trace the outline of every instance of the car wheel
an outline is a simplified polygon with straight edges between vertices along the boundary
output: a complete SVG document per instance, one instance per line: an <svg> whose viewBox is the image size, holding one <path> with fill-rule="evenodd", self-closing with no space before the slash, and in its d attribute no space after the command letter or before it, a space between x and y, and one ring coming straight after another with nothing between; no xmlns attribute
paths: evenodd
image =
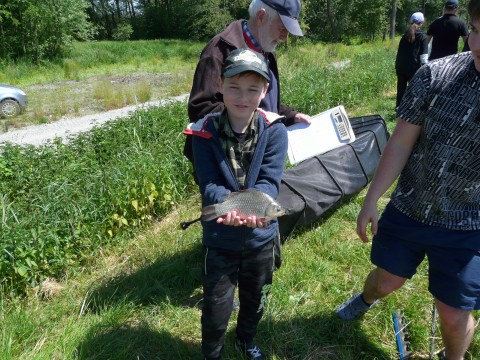
<svg viewBox="0 0 480 360"><path fill-rule="evenodd" d="M0 102L0 116L4 118L8 118L13 117L19 114L21 109L19 103L16 101L11 99L7 99Z"/></svg>

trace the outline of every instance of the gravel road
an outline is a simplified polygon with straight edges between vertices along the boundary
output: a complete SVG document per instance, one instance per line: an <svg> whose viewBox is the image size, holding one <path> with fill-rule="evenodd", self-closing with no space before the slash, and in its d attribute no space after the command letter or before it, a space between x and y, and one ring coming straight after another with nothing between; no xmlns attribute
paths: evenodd
<svg viewBox="0 0 480 360"><path fill-rule="evenodd" d="M101 113L74 118L63 118L52 123L30 126L0 134L0 144L8 142L20 145L29 145L40 146L55 138L59 137L67 141L68 137L80 132L87 131L93 127L98 126L106 122L114 120L118 118L125 117L139 109L144 109L154 106L163 106L173 101L177 101L184 102L188 97L188 93L180 96L169 98L171 99L148 102L138 105L121 108Z"/></svg>

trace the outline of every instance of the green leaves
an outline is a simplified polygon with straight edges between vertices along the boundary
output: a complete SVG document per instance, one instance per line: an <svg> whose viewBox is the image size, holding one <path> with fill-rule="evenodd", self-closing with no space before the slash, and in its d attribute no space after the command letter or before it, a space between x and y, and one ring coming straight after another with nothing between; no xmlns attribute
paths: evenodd
<svg viewBox="0 0 480 360"><path fill-rule="evenodd" d="M68 267L74 272L75 267L80 266L100 248L112 242L125 241L135 229L166 213L186 196L188 189L192 189L189 166L182 153L184 137L180 135L187 120L185 104L175 104L170 106L138 112L131 116L78 135L67 146L59 140L39 148L5 145L0 149L0 286L6 287L7 292L23 293L29 286L37 284L45 277L60 278Z"/></svg>
<svg viewBox="0 0 480 360"><path fill-rule="evenodd" d="M21 1L10 1L0 9L0 21L3 31L0 40L0 48L4 53L2 58L27 58L36 62L47 59L52 59L68 51L74 39L81 40L89 39L93 33L93 24L88 22L86 10L89 3L83 0L64 0L60 1L40 0L23 0Z"/></svg>

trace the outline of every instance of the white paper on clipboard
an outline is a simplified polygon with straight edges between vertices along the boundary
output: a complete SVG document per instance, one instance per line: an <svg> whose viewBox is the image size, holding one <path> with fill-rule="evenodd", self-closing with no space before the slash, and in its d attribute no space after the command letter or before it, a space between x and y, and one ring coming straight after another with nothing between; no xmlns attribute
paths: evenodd
<svg viewBox="0 0 480 360"><path fill-rule="evenodd" d="M344 107L340 105L312 117L310 125L303 123L297 123L291 126L287 127L288 133L288 156L291 164L295 164L309 158L326 152L343 145L353 142L355 138L352 128Z"/></svg>

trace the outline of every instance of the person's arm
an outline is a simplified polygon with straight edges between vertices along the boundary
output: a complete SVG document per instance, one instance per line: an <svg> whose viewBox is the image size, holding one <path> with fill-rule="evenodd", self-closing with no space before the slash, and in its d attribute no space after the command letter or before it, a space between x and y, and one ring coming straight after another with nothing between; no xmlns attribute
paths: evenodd
<svg viewBox="0 0 480 360"><path fill-rule="evenodd" d="M287 131L284 125L280 124L273 124L271 129L271 133L262 158L260 167L254 187L255 188L269 195L274 199L278 196L281 180L285 166L288 147L288 138Z"/></svg>
<svg viewBox="0 0 480 360"><path fill-rule="evenodd" d="M225 199L231 192L221 171L221 166L226 166L226 162L221 159L218 159L213 150L212 139L205 139L198 136L193 136L192 138L193 152L195 164L195 168L202 197L202 204L203 206L215 204L224 201Z"/></svg>
<svg viewBox="0 0 480 360"><path fill-rule="evenodd" d="M378 214L376 206L378 199L387 191L397 178L403 169L420 134L422 127L418 125L412 125L399 117L396 127L385 148L366 196L361 210L357 218L357 234L363 242L368 242L367 229L367 225L371 223L371 232L375 235L377 231L378 221Z"/></svg>
<svg viewBox="0 0 480 360"><path fill-rule="evenodd" d="M303 122L309 124L310 124L311 120L309 115L298 112L294 110L287 105L283 104L280 104L280 108L279 115L281 115L285 117L286 118L282 121L287 127L296 123Z"/></svg>
<svg viewBox="0 0 480 360"><path fill-rule="evenodd" d="M288 137L286 129L282 124L275 124L271 130L272 131L261 163L261 166L254 188L259 190L275 198L278 196L281 180L285 166L288 147ZM268 222L254 216L250 216L242 220L233 221L233 213L229 224L236 226L241 225L245 225L251 228L267 226Z"/></svg>
<svg viewBox="0 0 480 360"><path fill-rule="evenodd" d="M305 114L301 113L297 113L294 119L295 123L304 123L309 124L311 123L311 119L310 115Z"/></svg>
<svg viewBox="0 0 480 360"><path fill-rule="evenodd" d="M221 72L223 60L212 56L211 56L201 58L196 68L192 84L192 86L188 102L188 115L191 122L195 122L208 114L216 112L222 112L224 108L223 97L221 94Z"/></svg>
<svg viewBox="0 0 480 360"><path fill-rule="evenodd" d="M262 158L260 161L260 167L256 181L253 188L261 191L269 195L273 198L277 197L279 192L280 184L284 169L287 155L288 145L288 137L286 129L282 124L276 124L270 129L271 133ZM236 211L232 211L223 216L218 218L216 223L222 223L228 226L246 226L250 228L262 227L266 226L268 222L255 216L240 217Z"/></svg>
<svg viewBox="0 0 480 360"><path fill-rule="evenodd" d="M420 49L419 53L419 57L421 65L428 63L428 37L424 35L423 36L421 39Z"/></svg>
<svg viewBox="0 0 480 360"><path fill-rule="evenodd" d="M431 35L427 35L427 44L429 44L433 36Z"/></svg>

